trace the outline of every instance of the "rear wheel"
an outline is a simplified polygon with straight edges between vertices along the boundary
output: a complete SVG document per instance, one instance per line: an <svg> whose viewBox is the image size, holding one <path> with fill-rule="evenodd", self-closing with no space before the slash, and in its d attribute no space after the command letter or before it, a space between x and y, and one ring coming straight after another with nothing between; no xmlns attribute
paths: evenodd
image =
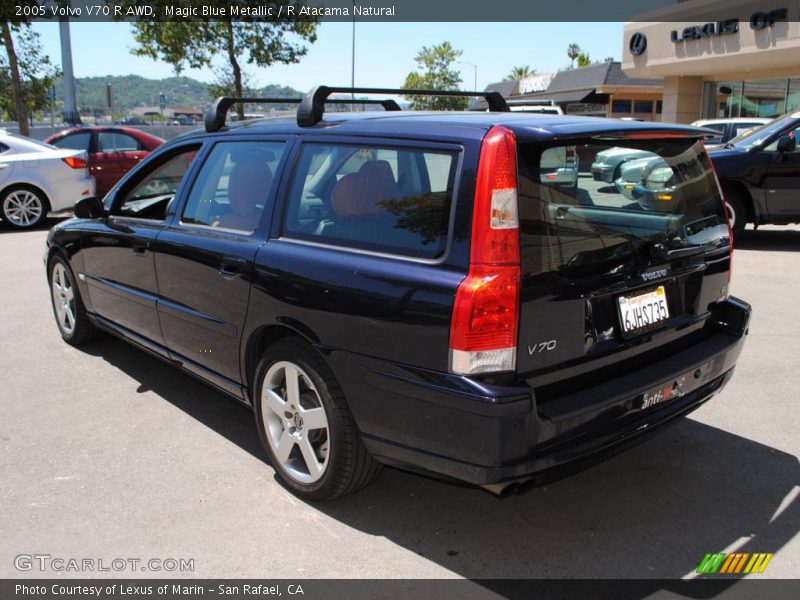
<svg viewBox="0 0 800 600"><path fill-rule="evenodd" d="M94 325L88 318L71 270L66 260L56 254L49 263L49 278L51 290L51 301L56 322L62 337L69 344L77 346L87 342L96 337L98 331Z"/></svg>
<svg viewBox="0 0 800 600"><path fill-rule="evenodd" d="M353 492L371 482L380 472L382 466L370 456L361 439L342 392L331 371L319 355L302 340L292 338L279 341L267 350L256 371L254 394L256 422L262 443L281 482L298 496L306 500L327 500Z"/></svg>
<svg viewBox="0 0 800 600"><path fill-rule="evenodd" d="M25 186L19 186L4 191L0 200L3 220L13 228L22 229L29 229L37 226L45 219L50 208L48 200L41 191Z"/></svg>
<svg viewBox="0 0 800 600"><path fill-rule="evenodd" d="M729 223L734 236L734 240L744 232L747 220L747 215L744 203L739 192L735 190L725 190L725 197L726 207L728 214Z"/></svg>

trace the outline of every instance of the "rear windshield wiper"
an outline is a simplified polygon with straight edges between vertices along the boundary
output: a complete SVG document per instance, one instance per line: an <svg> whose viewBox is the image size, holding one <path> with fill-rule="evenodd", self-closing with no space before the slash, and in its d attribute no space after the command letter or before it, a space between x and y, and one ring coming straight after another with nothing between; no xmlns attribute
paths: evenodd
<svg viewBox="0 0 800 600"><path fill-rule="evenodd" d="M721 244L718 242L710 242L702 244L683 245L675 245L674 239L666 244L660 242L652 244L649 249L652 256L659 259L666 260L689 257L705 253L720 248Z"/></svg>

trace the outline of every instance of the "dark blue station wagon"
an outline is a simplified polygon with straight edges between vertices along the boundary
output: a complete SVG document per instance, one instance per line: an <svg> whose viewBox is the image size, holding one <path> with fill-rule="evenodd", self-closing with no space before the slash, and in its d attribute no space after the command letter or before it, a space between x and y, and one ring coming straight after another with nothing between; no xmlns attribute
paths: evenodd
<svg viewBox="0 0 800 600"><path fill-rule="evenodd" d="M699 130L684 126L508 112L501 98L489 96L490 112L402 112L389 100L381 110L324 113L332 88L319 87L300 103L296 118L261 119L225 126L225 112L238 99L221 99L207 118L206 130L189 133L161 147L126 176L105 197L80 200L73 219L53 227L47 240L46 264L55 318L64 341L79 346L105 330L172 363L253 408L262 443L280 481L301 498L320 501L349 493L371 482L385 464L471 483L498 492L550 478L605 457L692 411L720 391L730 378L748 329L750 306L728 295L733 243L720 190ZM615 147L652 154L674 171L668 191L653 190L659 201L649 208L626 197L612 184L593 180L590 167L597 153Z"/></svg>

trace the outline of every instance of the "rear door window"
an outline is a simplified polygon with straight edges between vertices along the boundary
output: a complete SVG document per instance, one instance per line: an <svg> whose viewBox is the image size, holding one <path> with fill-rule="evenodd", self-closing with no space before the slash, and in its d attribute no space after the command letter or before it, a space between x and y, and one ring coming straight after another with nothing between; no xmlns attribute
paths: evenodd
<svg viewBox="0 0 800 600"><path fill-rule="evenodd" d="M284 225L284 236L314 242L427 259L437 258L445 252L457 160L455 152L412 148L309 143L304 145L294 175Z"/></svg>
<svg viewBox="0 0 800 600"><path fill-rule="evenodd" d="M120 152L141 150L141 146L136 138L127 134L119 132L109 132L99 132L98 137L98 142L99 152Z"/></svg>

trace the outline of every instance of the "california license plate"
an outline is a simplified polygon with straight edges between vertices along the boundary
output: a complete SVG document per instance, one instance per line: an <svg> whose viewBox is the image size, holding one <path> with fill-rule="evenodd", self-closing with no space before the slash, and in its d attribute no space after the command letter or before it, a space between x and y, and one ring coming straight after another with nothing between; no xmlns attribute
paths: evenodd
<svg viewBox="0 0 800 600"><path fill-rule="evenodd" d="M654 330L662 326L669 317L669 312L665 288L662 284L653 290L638 294L618 297L618 305L621 328L624 337L631 337Z"/></svg>

